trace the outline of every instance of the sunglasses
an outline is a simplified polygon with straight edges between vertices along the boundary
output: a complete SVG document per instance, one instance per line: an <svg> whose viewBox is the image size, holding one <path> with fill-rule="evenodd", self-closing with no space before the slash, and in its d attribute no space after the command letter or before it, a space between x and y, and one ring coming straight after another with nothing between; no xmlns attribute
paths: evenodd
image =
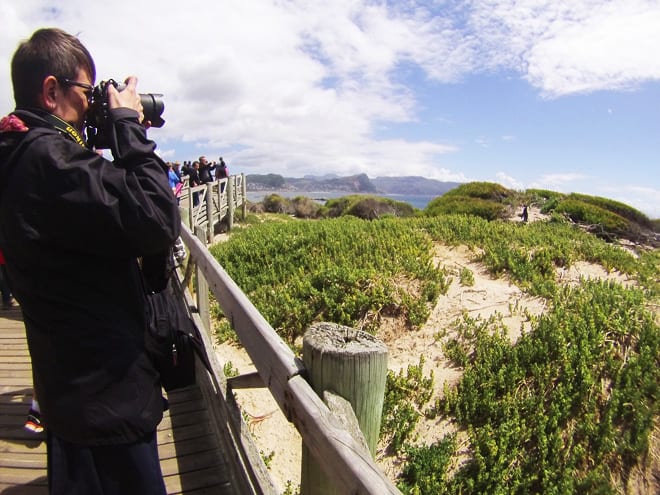
<svg viewBox="0 0 660 495"><path fill-rule="evenodd" d="M89 84L71 80L67 78L56 76L56 79L62 84L69 86L76 86L85 89L85 94L87 98L88 103L91 104L93 96L93 92L94 88L93 86Z"/></svg>

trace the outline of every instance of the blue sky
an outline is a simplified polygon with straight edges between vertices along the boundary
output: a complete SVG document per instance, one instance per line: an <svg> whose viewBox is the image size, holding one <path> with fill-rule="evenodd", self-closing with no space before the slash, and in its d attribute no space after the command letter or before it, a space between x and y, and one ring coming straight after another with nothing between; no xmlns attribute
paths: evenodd
<svg viewBox="0 0 660 495"><path fill-rule="evenodd" d="M448 181L492 181L516 189L536 187L608 197L632 205L653 218L660 218L660 55L660 1L631 0L492 0L474 1L248 0L130 1L96 2L69 0L65 2L0 0L0 114L13 110L8 63L18 43L39 27L56 26L78 35L96 58L98 80L138 75L140 92L164 92L166 126L149 131L164 159L184 161L204 155L213 160L223 155L233 173L276 173L296 177L311 174L417 175Z"/></svg>

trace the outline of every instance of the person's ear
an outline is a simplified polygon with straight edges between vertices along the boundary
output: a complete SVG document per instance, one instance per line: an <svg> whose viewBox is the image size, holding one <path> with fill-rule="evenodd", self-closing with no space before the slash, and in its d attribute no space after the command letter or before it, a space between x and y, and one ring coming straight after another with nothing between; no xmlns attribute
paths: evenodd
<svg viewBox="0 0 660 495"><path fill-rule="evenodd" d="M57 106L58 97L60 89L59 84L55 76L49 75L42 81L42 87L39 100L42 104L44 109L50 112L52 112Z"/></svg>

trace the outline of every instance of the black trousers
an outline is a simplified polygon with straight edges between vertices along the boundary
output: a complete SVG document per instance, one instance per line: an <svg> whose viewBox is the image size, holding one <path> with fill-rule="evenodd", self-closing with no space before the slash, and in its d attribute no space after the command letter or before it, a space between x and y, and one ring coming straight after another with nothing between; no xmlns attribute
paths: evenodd
<svg viewBox="0 0 660 495"><path fill-rule="evenodd" d="M152 433L140 441L131 444L89 447L72 444L53 435L47 430L47 451L49 495L167 495L161 471L157 448L156 433Z"/></svg>

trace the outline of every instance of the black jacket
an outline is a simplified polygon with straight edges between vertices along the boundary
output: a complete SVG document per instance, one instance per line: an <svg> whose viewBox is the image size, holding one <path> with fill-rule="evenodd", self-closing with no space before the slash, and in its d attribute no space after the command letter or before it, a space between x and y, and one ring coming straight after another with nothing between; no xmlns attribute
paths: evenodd
<svg viewBox="0 0 660 495"><path fill-rule="evenodd" d="M114 125L112 150L115 161L111 162L71 140L50 126L37 111L15 111L30 130L26 132L0 132L0 245L4 251L12 290L23 311L32 363L34 384L46 426L57 436L71 442L86 445L130 443L154 430L163 415L159 378L144 350L145 304L137 258L159 253L171 246L179 234L180 220L177 203L169 187L165 163L154 153L155 144L148 140L135 111L120 109L110 112Z"/></svg>

